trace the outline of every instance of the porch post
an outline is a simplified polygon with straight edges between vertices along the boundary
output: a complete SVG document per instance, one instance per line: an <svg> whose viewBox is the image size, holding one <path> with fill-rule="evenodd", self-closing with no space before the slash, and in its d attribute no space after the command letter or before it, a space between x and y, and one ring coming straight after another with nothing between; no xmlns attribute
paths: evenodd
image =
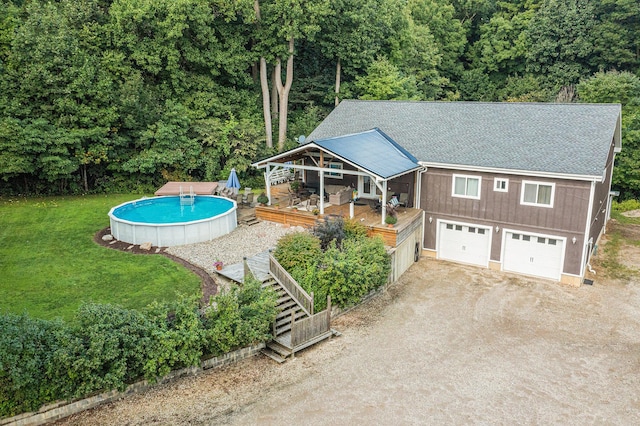
<svg viewBox="0 0 640 426"><path fill-rule="evenodd" d="M319 188L320 204L320 214L324 216L324 171L325 170L320 170L319 175L320 184ZM325 168L324 167L324 151L320 150L320 158L319 165L321 169Z"/></svg>
<svg viewBox="0 0 640 426"><path fill-rule="evenodd" d="M320 214L324 216L324 170L321 170L319 173L320 184L319 188L320 204Z"/></svg>
<svg viewBox="0 0 640 426"><path fill-rule="evenodd" d="M268 205L271 205L271 193L270 176L271 172L270 169L271 169L269 165L266 166L265 179L266 191L266 195L268 198Z"/></svg>
<svg viewBox="0 0 640 426"><path fill-rule="evenodd" d="M384 225L385 223L386 215L387 195L387 180L383 181L382 196L381 220L381 224Z"/></svg>

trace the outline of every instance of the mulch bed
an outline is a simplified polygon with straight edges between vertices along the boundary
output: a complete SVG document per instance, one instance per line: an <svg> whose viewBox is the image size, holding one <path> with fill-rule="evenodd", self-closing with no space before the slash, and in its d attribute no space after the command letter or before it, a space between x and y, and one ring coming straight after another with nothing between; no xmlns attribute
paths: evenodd
<svg viewBox="0 0 640 426"><path fill-rule="evenodd" d="M135 245L121 241L116 240L108 241L103 240L103 236L110 235L110 228L108 227L101 230L94 235L94 241L98 244L105 247L135 254L150 255L158 254L166 257L182 265L199 276L201 279L201 287L202 293L201 306L208 304L210 297L214 295L218 292L218 286L215 279L205 270L181 258L171 255L165 251L167 247L153 247L149 250L142 249L139 245Z"/></svg>

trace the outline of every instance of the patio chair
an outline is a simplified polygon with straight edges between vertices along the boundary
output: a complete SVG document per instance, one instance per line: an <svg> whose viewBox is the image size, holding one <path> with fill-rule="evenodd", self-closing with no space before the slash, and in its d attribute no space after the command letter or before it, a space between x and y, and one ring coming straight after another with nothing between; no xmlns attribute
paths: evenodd
<svg viewBox="0 0 640 426"><path fill-rule="evenodd" d="M240 193L236 195L236 200L238 208L239 207L241 207L243 203L243 195L244 194Z"/></svg>
<svg viewBox="0 0 640 426"><path fill-rule="evenodd" d="M292 207L301 203L302 202L301 197L296 194L290 187L287 188L289 199L289 207Z"/></svg>
<svg viewBox="0 0 640 426"><path fill-rule="evenodd" d="M318 207L318 203L320 196L317 194L311 194L308 200L307 201L307 210L310 211L312 206Z"/></svg>
<svg viewBox="0 0 640 426"><path fill-rule="evenodd" d="M399 196L399 205L406 207L408 206L409 198L409 194L407 193L400 193Z"/></svg>
<svg viewBox="0 0 640 426"><path fill-rule="evenodd" d="M250 192L246 194L246 196L245 203L249 206L251 206L253 202L254 197L254 193L252 192Z"/></svg>

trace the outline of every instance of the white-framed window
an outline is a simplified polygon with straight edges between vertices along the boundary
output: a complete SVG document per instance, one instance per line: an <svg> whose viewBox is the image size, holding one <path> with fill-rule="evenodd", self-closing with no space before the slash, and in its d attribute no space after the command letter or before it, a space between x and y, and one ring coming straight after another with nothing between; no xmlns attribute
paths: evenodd
<svg viewBox="0 0 640 426"><path fill-rule="evenodd" d="M521 204L528 205L546 207L553 207L555 187L555 183L546 183L531 181L522 181Z"/></svg>
<svg viewBox="0 0 640 426"><path fill-rule="evenodd" d="M452 196L459 197L467 198L480 199L481 178L477 176L458 175L454 174L453 177L453 183Z"/></svg>
<svg viewBox="0 0 640 426"><path fill-rule="evenodd" d="M494 191L501 192L508 192L508 184L509 180L504 178L496 178L498 177L494 178Z"/></svg>
<svg viewBox="0 0 640 426"><path fill-rule="evenodd" d="M328 168L333 169L337 169L342 170L343 168L343 164L339 162L331 162L328 164ZM343 173L333 172L329 172L328 171L327 176L332 178L341 179L343 178Z"/></svg>

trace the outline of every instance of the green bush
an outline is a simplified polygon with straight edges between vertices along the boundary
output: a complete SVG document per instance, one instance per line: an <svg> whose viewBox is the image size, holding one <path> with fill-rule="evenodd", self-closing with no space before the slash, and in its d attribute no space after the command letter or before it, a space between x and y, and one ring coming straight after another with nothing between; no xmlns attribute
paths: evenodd
<svg viewBox="0 0 640 426"><path fill-rule="evenodd" d="M612 204L612 210L619 212L625 212L640 209L640 200L630 199L621 202L613 201Z"/></svg>
<svg viewBox="0 0 640 426"><path fill-rule="evenodd" d="M276 303L276 295L273 291L261 289L261 283L254 279L248 279L241 287L233 285L229 290L216 295L213 299L205 315L205 346L206 352L215 356L228 352L232 349L268 340L272 337L271 332L271 325L277 316Z"/></svg>
<svg viewBox="0 0 640 426"><path fill-rule="evenodd" d="M325 252L320 251L320 240L316 236L305 233L289 234L279 240L274 256L299 284L303 288L309 293L314 292L314 310L318 312L326 308L326 298L329 294L334 305L344 307L358 303L364 295L386 283L390 272L390 258L385 249L381 238L366 238L366 228L358 224L344 222L348 231L343 233L349 237L342 239L342 245L338 246L337 239L329 240ZM331 222L329 226L332 231L336 222ZM329 230L322 235L330 235Z"/></svg>
<svg viewBox="0 0 640 426"><path fill-rule="evenodd" d="M278 261L286 270L290 272L295 269L301 269L305 270L310 266L315 266L321 257L322 253L320 242L318 238L306 232L298 232L288 234L281 238L278 242L275 250L273 254Z"/></svg>
<svg viewBox="0 0 640 426"><path fill-rule="evenodd" d="M344 228L345 238L363 238L367 237L368 233L367 228L359 222L353 219L349 219L344 221Z"/></svg>
<svg viewBox="0 0 640 426"><path fill-rule="evenodd" d="M271 325L276 315L276 296L274 292L262 290L258 281L250 280L242 287L236 287L212 298L212 307L202 316L195 296L178 296L172 304L152 304L140 312L111 305L83 304L70 327L60 320L52 321L33 319L26 315L4 314L0 316L0 417L12 416L23 412L36 410L45 403L63 399L81 398L97 392L119 389L143 376L152 381L177 368L198 365L204 355L219 355L232 349L271 339Z"/></svg>
<svg viewBox="0 0 640 426"><path fill-rule="evenodd" d="M382 239L378 238L351 239L345 240L340 251L333 242L324 254L322 263L318 272L318 281L323 292L330 295L333 303L342 307L352 306L357 303L368 293L384 285L387 281L390 270L390 258L385 249Z"/></svg>
<svg viewBox="0 0 640 426"><path fill-rule="evenodd" d="M55 377L51 375L52 369L52 355L58 348L59 342L64 340L64 336L69 335L69 331L62 321L50 321L31 318L27 315L4 314L0 316L0 374L0 417L12 416L24 412L36 410L44 403L54 401L63 397Z"/></svg>

